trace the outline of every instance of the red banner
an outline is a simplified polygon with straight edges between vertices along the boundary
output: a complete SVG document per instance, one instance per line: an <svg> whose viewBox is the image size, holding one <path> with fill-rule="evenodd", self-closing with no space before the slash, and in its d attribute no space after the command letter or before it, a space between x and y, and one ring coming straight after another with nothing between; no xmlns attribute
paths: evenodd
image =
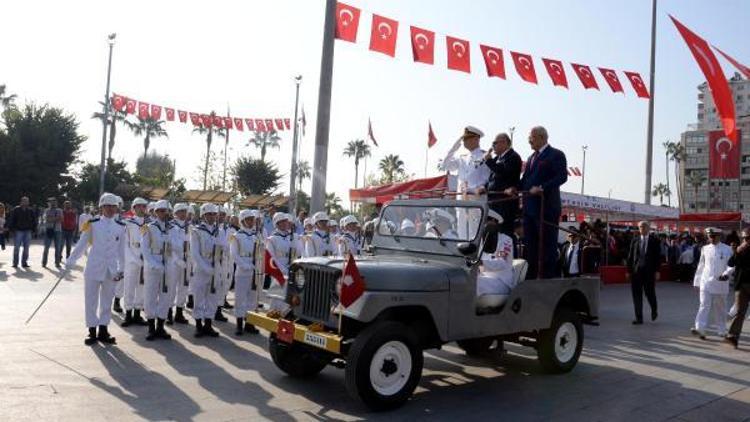
<svg viewBox="0 0 750 422"><path fill-rule="evenodd" d="M273 119L265 119L265 125L268 131L273 131L274 129L274 124Z"/></svg>
<svg viewBox="0 0 750 422"><path fill-rule="evenodd" d="M263 119L255 119L255 126L257 131L266 132L267 130L265 123Z"/></svg>
<svg viewBox="0 0 750 422"><path fill-rule="evenodd" d="M151 104L151 118L154 120L160 120L161 117L162 107L158 105L153 104L152 106Z"/></svg>
<svg viewBox="0 0 750 422"><path fill-rule="evenodd" d="M415 62L419 62L429 64L434 64L434 44L435 36L434 32L413 26L411 26L411 38L413 58Z"/></svg>
<svg viewBox="0 0 750 422"><path fill-rule="evenodd" d="M726 137L724 131L711 131L708 133L709 159L709 177L712 179L735 179L739 178L740 172L740 149L736 144Z"/></svg>
<svg viewBox="0 0 750 422"><path fill-rule="evenodd" d="M434 146L437 142L437 139L434 133L430 122L428 122L428 141L427 145L429 149L430 147Z"/></svg>
<svg viewBox="0 0 750 422"><path fill-rule="evenodd" d="M647 99L650 98L649 92L640 74L633 72L624 71L623 72L630 82L632 86L638 97Z"/></svg>
<svg viewBox="0 0 750 422"><path fill-rule="evenodd" d="M255 130L255 126L254 121L253 119L246 118L245 121L246 126L248 130L249 131L253 131Z"/></svg>
<svg viewBox="0 0 750 422"><path fill-rule="evenodd" d="M530 55L511 51L511 55L517 72L521 78L525 81L530 83L537 84L537 78L532 59Z"/></svg>
<svg viewBox="0 0 750 422"><path fill-rule="evenodd" d="M207 114L201 114L201 122L204 127L208 127L208 128L212 127L213 123L213 120L211 116Z"/></svg>
<svg viewBox="0 0 750 422"><path fill-rule="evenodd" d="M750 67L748 67L739 62L732 57L715 46L712 47L715 49L738 70L747 78L750 79Z"/></svg>
<svg viewBox="0 0 750 422"><path fill-rule="evenodd" d="M468 41L448 36L446 36L447 56L447 64L449 69L471 73L470 66L471 63L470 58L470 46Z"/></svg>
<svg viewBox="0 0 750 422"><path fill-rule="evenodd" d="M182 123L186 123L187 121L187 117L188 113L187 112L182 110L178 110L178 117L180 122Z"/></svg>
<svg viewBox="0 0 750 422"><path fill-rule="evenodd" d="M291 128L291 119L287 118L285 118L284 121L284 123L286 130L290 130Z"/></svg>
<svg viewBox="0 0 750 422"><path fill-rule="evenodd" d="M135 113L136 105L136 100L132 99L126 99L126 113L129 114L133 114Z"/></svg>
<svg viewBox="0 0 750 422"><path fill-rule="evenodd" d="M374 14L373 16L370 43L370 50L379 52L388 55L392 57L395 56L395 52L398 30L398 22L394 20Z"/></svg>
<svg viewBox="0 0 750 422"><path fill-rule="evenodd" d="M502 49L497 48L480 44L480 49L484 59L488 77L497 77L502 79L506 78L503 55Z"/></svg>
<svg viewBox="0 0 750 422"><path fill-rule="evenodd" d="M274 119L274 122L276 127L278 131L283 131L284 129L284 123L283 119L277 118L278 119Z"/></svg>
<svg viewBox="0 0 750 422"><path fill-rule="evenodd" d="M125 106L126 101L125 97L122 96L117 94L113 94L112 99L112 105L115 110L121 111Z"/></svg>
<svg viewBox="0 0 750 422"><path fill-rule="evenodd" d="M138 107L138 117L142 119L146 119L151 116L149 112L150 104L142 102L139 102Z"/></svg>
<svg viewBox="0 0 750 422"><path fill-rule="evenodd" d="M234 126L236 130L240 131L244 131L243 123L243 119L241 118L234 118Z"/></svg>
<svg viewBox="0 0 750 422"><path fill-rule="evenodd" d="M600 67L599 69L602 75L609 86L614 93L619 92L624 92L622 85L619 80L614 70Z"/></svg>
<svg viewBox="0 0 750 422"><path fill-rule="evenodd" d="M553 85L568 88L568 84L565 72L561 61L552 59L543 58L542 60L547 71L553 83Z"/></svg>
<svg viewBox="0 0 750 422"><path fill-rule="evenodd" d="M229 129L233 129L233 122L232 118L228 117L224 117L226 118L223 118L224 126L225 128Z"/></svg>
<svg viewBox="0 0 750 422"><path fill-rule="evenodd" d="M354 7L339 2L337 3L336 18L337 16L336 24L335 37L342 40L350 42L356 42L357 33L360 14L360 10Z"/></svg>
<svg viewBox="0 0 750 422"><path fill-rule="evenodd" d="M572 63L570 64L579 78L582 84L585 89L599 89L598 85L589 67L589 66Z"/></svg>
<svg viewBox="0 0 750 422"><path fill-rule="evenodd" d="M175 117L175 110L171 108L165 108L166 116L167 121L174 121Z"/></svg>
<svg viewBox="0 0 750 422"><path fill-rule="evenodd" d="M189 113L190 119L192 124L196 126L200 125L201 121L201 117L199 114L190 112L192 113Z"/></svg>

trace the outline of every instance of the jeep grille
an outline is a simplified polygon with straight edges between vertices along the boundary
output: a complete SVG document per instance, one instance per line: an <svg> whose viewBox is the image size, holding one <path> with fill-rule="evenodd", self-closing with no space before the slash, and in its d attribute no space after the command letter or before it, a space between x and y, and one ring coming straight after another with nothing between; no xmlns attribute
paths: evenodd
<svg viewBox="0 0 750 422"><path fill-rule="evenodd" d="M305 284L301 300L302 304L302 314L305 318L325 323L328 322L331 314L332 307L338 305L338 297L336 291L336 287L338 280L340 271L333 269L327 269L311 267L304 267Z"/></svg>

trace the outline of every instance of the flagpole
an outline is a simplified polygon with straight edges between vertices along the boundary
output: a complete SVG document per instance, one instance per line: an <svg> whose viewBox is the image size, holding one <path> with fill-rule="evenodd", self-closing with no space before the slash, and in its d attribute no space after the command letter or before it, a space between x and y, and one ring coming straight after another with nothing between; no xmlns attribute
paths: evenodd
<svg viewBox="0 0 750 422"><path fill-rule="evenodd" d="M291 213L296 216L297 214L297 203L296 180L298 169L298 165L297 161L298 157L298 127L297 123L298 115L299 91L302 78L302 75L298 75L294 78L296 87L295 104L294 117L295 125L293 131L292 160L290 175L290 196L288 206Z"/></svg>
<svg viewBox="0 0 750 422"><path fill-rule="evenodd" d="M427 146L425 153L425 170L424 174L425 178L427 177L428 163L429 146Z"/></svg>
<svg viewBox="0 0 750 422"><path fill-rule="evenodd" d="M650 206L651 202L652 168L654 117L654 102L655 94L654 90L655 78L656 33L656 22L657 0L652 0L652 14L651 37L650 68L650 94L648 108L647 141L646 150L645 192L645 198L644 203Z"/></svg>

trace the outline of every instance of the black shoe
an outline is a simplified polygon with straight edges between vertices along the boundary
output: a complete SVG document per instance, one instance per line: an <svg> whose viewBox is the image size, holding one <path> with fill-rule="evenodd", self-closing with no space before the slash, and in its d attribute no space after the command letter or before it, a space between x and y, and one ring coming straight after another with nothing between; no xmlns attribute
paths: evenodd
<svg viewBox="0 0 750 422"><path fill-rule="evenodd" d="M236 328L235 335L240 336L242 336L244 332L243 325L243 318L237 318L236 321Z"/></svg>
<svg viewBox="0 0 750 422"><path fill-rule="evenodd" d="M738 349L738 338L730 335L728 335L724 338L724 342L731 344L735 349Z"/></svg>
<svg viewBox="0 0 750 422"><path fill-rule="evenodd" d="M656 310L652 310L651 315L651 320L654 321L658 318L658 312Z"/></svg>
<svg viewBox="0 0 750 422"><path fill-rule="evenodd" d="M234 308L225 298L224 305L223 303L222 308L227 309L232 309Z"/></svg>
<svg viewBox="0 0 750 422"><path fill-rule="evenodd" d="M133 324L133 311L128 309L125 313L125 318L121 324L120 323L121 327L128 327Z"/></svg>
<svg viewBox="0 0 750 422"><path fill-rule="evenodd" d="M22 267L25 268L31 268L31 266L27 264L22 264Z"/></svg>
<svg viewBox="0 0 750 422"><path fill-rule="evenodd" d="M17 270L18 266L17 264L13 264L12 267L12 268L16 268Z"/></svg>
<svg viewBox="0 0 750 422"><path fill-rule="evenodd" d="M187 324L190 322L184 317L183 312L183 308L179 307L177 307L174 319L174 322L180 324Z"/></svg>
<svg viewBox="0 0 750 422"><path fill-rule="evenodd" d="M632 324L635 325L641 325L643 324L643 320L641 319L636 319L632 321Z"/></svg>
<svg viewBox="0 0 750 422"><path fill-rule="evenodd" d="M246 333L255 334L259 334L260 332L254 325L245 323L244 330Z"/></svg>
<svg viewBox="0 0 750 422"><path fill-rule="evenodd" d="M197 338L203 337L205 334L203 324L201 319L196 319L196 331L194 335Z"/></svg>
<svg viewBox="0 0 750 422"><path fill-rule="evenodd" d="M212 328L212 320L210 319L204 319L204 323L203 330L204 334L211 337L218 337L219 333Z"/></svg>
<svg viewBox="0 0 750 422"><path fill-rule="evenodd" d="M171 334L167 333L164 327L165 320L161 319L157 319L157 321L156 336L161 339L167 340L171 339Z"/></svg>
<svg viewBox="0 0 750 422"><path fill-rule="evenodd" d="M62 268L61 267L61 263L57 262L59 263L55 263L55 267L58 269Z"/></svg>
<svg viewBox="0 0 750 422"><path fill-rule="evenodd" d="M94 345L97 341L97 339L96 328L92 327L88 328L89 332L88 337L85 338L84 343L86 345L90 345L88 346Z"/></svg>
<svg viewBox="0 0 750 422"><path fill-rule="evenodd" d="M99 327L98 340L103 343L108 344L116 344L116 339L108 333L108 329L106 325L100 325Z"/></svg>
<svg viewBox="0 0 750 422"><path fill-rule="evenodd" d="M217 308L214 318L214 320L218 321L219 322L227 322L228 320L229 319L224 316L223 315L221 311L221 307Z"/></svg>
<svg viewBox="0 0 750 422"><path fill-rule="evenodd" d="M166 320L166 324L171 326L174 322L173 317L173 311L171 307L170 307L168 311L167 319Z"/></svg>
<svg viewBox="0 0 750 422"><path fill-rule="evenodd" d="M147 323L148 325L148 333L146 337L147 342L148 341L152 341L156 339L156 335L155 320L153 319L148 319Z"/></svg>
<svg viewBox="0 0 750 422"><path fill-rule="evenodd" d="M133 318L132 320L133 324L138 325L144 326L148 325L146 320L145 320L140 316L141 311L137 309L133 311Z"/></svg>
<svg viewBox="0 0 750 422"><path fill-rule="evenodd" d="M114 300L113 307L113 311L117 313L122 313L123 311L123 310L120 303L120 298L115 297Z"/></svg>
<svg viewBox="0 0 750 422"><path fill-rule="evenodd" d="M188 298L186 306L189 309L193 309L194 305L194 302L193 295L189 295Z"/></svg>

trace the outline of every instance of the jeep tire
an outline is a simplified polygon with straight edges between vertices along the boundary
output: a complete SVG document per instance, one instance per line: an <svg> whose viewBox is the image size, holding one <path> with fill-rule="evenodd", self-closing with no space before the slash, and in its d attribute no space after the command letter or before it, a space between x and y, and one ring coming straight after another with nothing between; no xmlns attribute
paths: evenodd
<svg viewBox="0 0 750 422"><path fill-rule="evenodd" d="M347 357L345 373L346 388L351 396L360 400L372 410L386 410L399 407L409 399L421 378L423 363L422 350L414 333L406 326L397 322L385 321L370 326L357 335Z"/></svg>
<svg viewBox="0 0 750 422"><path fill-rule="evenodd" d="M540 331L537 341L537 348L538 358L543 369L550 373L566 373L573 369L579 359L583 345L583 327L579 316L573 311L566 309L559 309L555 312L551 328Z"/></svg>
<svg viewBox="0 0 750 422"><path fill-rule="evenodd" d="M294 343L290 344L282 342L277 339L274 333L269 338L269 352L275 365L284 372L290 376L296 378L311 378L318 374L330 363L331 359L324 354L309 347Z"/></svg>

